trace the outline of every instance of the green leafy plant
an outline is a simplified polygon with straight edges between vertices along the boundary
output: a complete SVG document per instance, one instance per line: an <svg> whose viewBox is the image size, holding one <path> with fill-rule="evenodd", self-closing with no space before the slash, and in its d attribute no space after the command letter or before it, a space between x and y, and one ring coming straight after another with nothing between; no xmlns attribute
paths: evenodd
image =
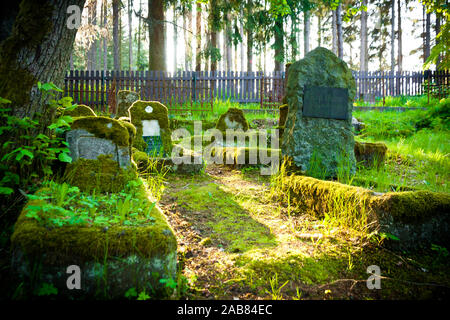
<svg viewBox="0 0 450 320"><path fill-rule="evenodd" d="M66 97L56 100L54 91L61 92L63 91L51 83L38 83L38 88L49 98L47 108L49 115L36 114L34 119L27 117L20 118L12 113L11 101L0 97L0 132L2 136L0 153L2 164L0 168L0 194L11 195L17 187L29 185L36 178L53 174L52 163L56 160L63 162L71 162L70 151L63 135L64 131L68 130L73 119L69 116L64 116L61 110L73 107L71 97ZM57 118L53 118L50 114L58 114ZM50 119L50 125L45 123Z"/></svg>

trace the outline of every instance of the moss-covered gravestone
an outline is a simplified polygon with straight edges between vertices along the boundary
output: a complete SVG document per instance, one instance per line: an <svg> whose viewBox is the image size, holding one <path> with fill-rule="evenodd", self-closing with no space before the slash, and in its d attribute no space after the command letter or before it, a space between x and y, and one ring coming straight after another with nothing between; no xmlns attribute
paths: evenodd
<svg viewBox="0 0 450 320"><path fill-rule="evenodd" d="M66 110L64 111L64 115L65 115L73 117L82 117L93 116L93 117L97 116L93 110L93 109L86 105L80 104L73 109L71 110Z"/></svg>
<svg viewBox="0 0 450 320"><path fill-rule="evenodd" d="M307 54L305 58L292 64L289 70L287 82L286 95L288 107L288 113L282 140L282 154L292 157L295 165L306 171L312 166L324 168L326 176L336 176L338 166L344 164L351 172L355 172L354 137L352 130L352 112L353 100L356 90L355 81L351 71L343 61L330 51L324 48L318 47Z"/></svg>
<svg viewBox="0 0 450 320"><path fill-rule="evenodd" d="M221 115L216 125L217 130L225 131L228 129L240 129L244 131L246 131L249 129L249 125L246 119L242 110L237 108L229 108L227 112Z"/></svg>
<svg viewBox="0 0 450 320"><path fill-rule="evenodd" d="M140 98L139 94L133 91L127 90L119 90L117 96L117 113L115 117L116 118L124 117L128 117L128 110L134 102L140 99Z"/></svg>
<svg viewBox="0 0 450 320"><path fill-rule="evenodd" d="M137 131L134 145L137 149L151 155L170 155L172 150L171 133L169 126L168 111L167 107L156 101L144 101L138 100L132 104L128 111L132 124L136 127Z"/></svg>
<svg viewBox="0 0 450 320"><path fill-rule="evenodd" d="M75 119L71 126L71 130L67 132L66 137L67 142L71 151L72 163L67 166L66 171L66 176L70 184L77 186L84 191L90 191L95 189L99 192L118 192L122 190L129 180L135 178L136 174L132 166L130 151L130 138L129 129L119 121L104 117L81 117Z"/></svg>

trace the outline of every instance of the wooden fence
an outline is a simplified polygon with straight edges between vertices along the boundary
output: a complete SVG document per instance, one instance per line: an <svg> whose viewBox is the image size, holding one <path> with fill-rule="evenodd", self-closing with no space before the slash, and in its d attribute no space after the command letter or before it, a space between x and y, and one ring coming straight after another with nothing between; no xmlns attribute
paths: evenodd
<svg viewBox="0 0 450 320"><path fill-rule="evenodd" d="M159 101L168 106L170 112L197 111L212 111L214 99L229 100L241 103L259 103L261 108L268 109L278 108L284 95L285 83L285 72L238 72L228 71L202 72L184 71L175 73L152 71L86 71L72 70L66 75L65 80L64 94L72 97L76 103L89 105L97 111L104 111L115 112L117 90L132 90L140 93L142 99ZM387 72L370 72L352 71L356 82L356 98L371 101L381 97L389 96L426 94L431 90L448 94L450 82L448 72L437 71L391 73Z"/></svg>

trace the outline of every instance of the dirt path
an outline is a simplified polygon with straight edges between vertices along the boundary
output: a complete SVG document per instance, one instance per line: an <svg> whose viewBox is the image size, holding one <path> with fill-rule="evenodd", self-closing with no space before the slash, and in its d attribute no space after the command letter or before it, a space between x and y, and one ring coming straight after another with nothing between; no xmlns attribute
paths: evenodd
<svg viewBox="0 0 450 320"><path fill-rule="evenodd" d="M208 166L204 175L190 176L170 175L160 204L175 232L178 239L179 261L183 274L188 280L190 290L185 298L194 299L385 299L407 298L416 299L449 296L449 278L445 274L447 260L431 261L437 257L420 256L420 261L391 252L371 243L362 243L344 230L332 227L303 213L291 212L291 208L270 199L269 178L259 175L259 170L236 170L223 166ZM383 271L383 290L369 290L365 284L368 277L366 268L370 265L379 265ZM432 275L430 264L437 270Z"/></svg>
<svg viewBox="0 0 450 320"><path fill-rule="evenodd" d="M314 232L315 225L307 226L305 232L300 232L298 226L306 221L303 217L289 217L287 208L270 201L267 196L269 192L269 180L255 171L244 174L240 171L221 166L209 166L202 178L194 177L170 176L161 204L179 240L180 261L184 270L184 275L190 280L192 298L201 299L265 299L288 298L328 298L331 294L322 286L328 282L329 274L335 274L340 265L340 261L323 260L318 268L314 268L313 260L319 257L321 244L314 237L319 234ZM334 287L339 296L350 286L356 283L352 281L345 281ZM312 239L301 239L306 235L311 235Z"/></svg>

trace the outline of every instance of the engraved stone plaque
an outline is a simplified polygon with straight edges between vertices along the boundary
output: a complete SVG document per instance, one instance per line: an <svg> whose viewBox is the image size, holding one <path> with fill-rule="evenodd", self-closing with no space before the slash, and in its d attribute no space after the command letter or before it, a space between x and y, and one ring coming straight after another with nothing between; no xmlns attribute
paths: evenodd
<svg viewBox="0 0 450 320"><path fill-rule="evenodd" d="M323 87L319 86L305 86L304 90L303 107L303 117L322 118L330 119L347 120L348 118L348 89L346 88Z"/></svg>

